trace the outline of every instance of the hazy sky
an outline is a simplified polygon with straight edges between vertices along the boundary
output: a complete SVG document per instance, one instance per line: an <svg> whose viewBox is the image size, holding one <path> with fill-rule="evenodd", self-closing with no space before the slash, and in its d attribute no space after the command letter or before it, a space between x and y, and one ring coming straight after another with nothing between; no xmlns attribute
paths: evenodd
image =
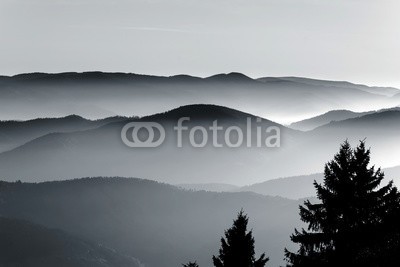
<svg viewBox="0 0 400 267"><path fill-rule="evenodd" d="M100 70L165 75L184 73L201 76L224 72L239 71L253 77L268 76L302 76L338 80L346 80L373 85L400 86L400 1L394 0L216 0L0 0L0 74L8 75L17 73L39 71L50 72Z"/></svg>

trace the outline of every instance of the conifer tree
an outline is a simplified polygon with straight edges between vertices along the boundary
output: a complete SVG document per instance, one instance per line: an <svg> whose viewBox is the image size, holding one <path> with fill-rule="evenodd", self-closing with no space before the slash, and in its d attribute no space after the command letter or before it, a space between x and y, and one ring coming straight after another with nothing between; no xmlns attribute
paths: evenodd
<svg viewBox="0 0 400 267"><path fill-rule="evenodd" d="M248 217L244 214L242 209L238 215L231 228L225 231L225 238L221 238L221 246L218 257L213 256L214 267L219 267L264 267L266 263L269 259L265 258L265 254L262 254L259 259L255 260L255 252L254 239L252 235L252 231L247 232Z"/></svg>
<svg viewBox="0 0 400 267"><path fill-rule="evenodd" d="M365 144L363 140L356 149L352 149L347 141L341 147L339 153L335 155L334 159L325 166L325 176L323 184L314 183L320 203L313 204L309 201L305 201L304 206L300 206L300 216L303 221L308 224L308 230L297 231L290 237L293 242L299 244L300 248L297 253L285 251L288 266L299 267L305 266L310 267L316 266L320 267L331 266L396 266L391 264L398 260L393 257L393 251L398 251L398 245L399 213L399 194L391 182L384 186L380 185L384 177L382 170L369 167L370 159L370 150L365 148Z"/></svg>
<svg viewBox="0 0 400 267"><path fill-rule="evenodd" d="M199 265L195 262L190 262L187 264L183 264L183 267L199 267Z"/></svg>

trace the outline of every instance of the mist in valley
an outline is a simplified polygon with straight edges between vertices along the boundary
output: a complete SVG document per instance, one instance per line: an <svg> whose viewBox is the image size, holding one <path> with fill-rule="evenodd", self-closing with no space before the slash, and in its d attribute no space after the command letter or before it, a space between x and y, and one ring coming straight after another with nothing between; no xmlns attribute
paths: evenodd
<svg viewBox="0 0 400 267"><path fill-rule="evenodd" d="M34 266L51 266L57 264L68 266L135 266L161 267L177 266L194 260L201 266L213 266L212 256L217 254L221 237L242 208L249 217L249 225L255 238L257 255L265 251L270 259L266 266L285 265L284 247L295 252L298 248L290 239L293 229L306 227L300 219L298 207L306 200L318 201L313 182L323 183L324 179L324 165L330 161L345 140L355 145L363 139L371 150L372 163L383 168L386 183L393 179L396 186L400 183L399 153L400 113L396 89L369 87L347 83L295 78L265 78L255 80L238 73L222 74L205 79L187 76L159 77L127 74L94 73L30 74L2 78L0 137L0 211L2 228L0 245L8 248L4 263ZM131 124L157 123L165 132L165 140L157 147L128 147L125 141L132 142L133 127L121 136L122 128ZM141 131L138 140L146 140L151 133ZM182 125L180 146L176 126ZM18 258L14 251L22 251L24 258ZM29 244L20 240L29 236ZM161 133L156 132L154 139L160 138ZM7 242L15 242L12 247L7 247ZM196 132L191 138L191 131L197 128ZM228 134L226 129L236 129ZM219 129L213 133L213 125Z"/></svg>

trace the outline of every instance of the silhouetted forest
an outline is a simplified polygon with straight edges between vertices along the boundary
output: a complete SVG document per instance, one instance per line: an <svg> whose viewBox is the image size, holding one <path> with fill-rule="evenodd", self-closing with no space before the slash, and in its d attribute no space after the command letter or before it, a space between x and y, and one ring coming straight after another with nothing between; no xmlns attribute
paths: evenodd
<svg viewBox="0 0 400 267"><path fill-rule="evenodd" d="M287 267L334 267L341 266L364 267L377 267L400 266L400 260L398 256L400 251L400 194L392 181L382 185L384 174L380 169L370 165L370 149L367 149L363 140L354 150L346 140L341 146L340 150L325 167L323 183L314 182L318 200L315 204L308 200L304 201L304 206L300 206L300 219L308 225L307 229L297 230L291 236L291 240L299 246L298 252L293 252L285 249ZM255 257L254 247L255 242L251 231L247 232L248 217L244 214L242 209L232 227L225 232L225 238L221 238L221 247L218 257L213 256L214 267L264 267L268 260L263 253L257 261Z"/></svg>
<svg viewBox="0 0 400 267"><path fill-rule="evenodd" d="M178 266L183 262L185 267L208 266L213 263L215 267L253 267L278 266L285 256L288 267L336 266L375 267L399 266L400 238L400 194L392 182L385 182L383 172L370 163L370 151L363 142L353 149L346 140L331 161L326 164L323 181L314 183L317 198L306 200L297 212L300 202L278 197L269 197L247 192L223 193L182 190L176 187L147 180L118 178L90 178L44 183L0 182L0 207L1 221L0 238L1 252L9 255L0 259L1 266L16 266L25 260L34 265L58 263L62 266L84 266L86 261L103 266L134 266L142 263L148 266ZM241 206L243 209L218 243L218 238L229 223L229 219ZM294 228L300 229L290 235ZM25 238L31 240L26 244Z"/></svg>
<svg viewBox="0 0 400 267"><path fill-rule="evenodd" d="M271 263L277 265L281 263L284 256L282 248L288 244L290 232L296 227L301 227L297 214L297 207L302 202L278 197L268 197L248 192L226 193L207 192L203 191L197 192L182 190L170 185L143 179L110 177L111 178L88 178L54 182L36 183L0 183L0 214L5 217L26 220L53 229L59 229L95 244L102 244L119 252L136 258L147 267L164 267L177 266L195 259L200 266L209 266L213 263L211 256L218 251L220 236L231 223L233 217L242 207L251 218L250 225L257 240L257 245L272 254ZM272 218L269 214L276 214Z"/></svg>

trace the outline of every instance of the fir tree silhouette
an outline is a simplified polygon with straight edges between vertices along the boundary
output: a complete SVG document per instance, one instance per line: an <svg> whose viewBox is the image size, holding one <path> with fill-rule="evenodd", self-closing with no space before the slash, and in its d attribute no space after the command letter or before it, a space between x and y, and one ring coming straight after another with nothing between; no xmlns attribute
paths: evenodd
<svg viewBox="0 0 400 267"><path fill-rule="evenodd" d="M190 262L187 264L183 264L183 267L199 267L199 265L195 262Z"/></svg>
<svg viewBox="0 0 400 267"><path fill-rule="evenodd" d="M370 159L370 150L365 148L365 144L362 140L357 148L353 149L347 141L341 145L339 153L335 155L334 159L325 166L325 176L323 184L314 183L320 203L316 204L306 201L300 208L301 219L308 224L308 230L296 231L291 237L292 242L300 244L300 248L296 254L285 250L288 266L299 267L305 266L309 267L342 266L399 266L398 255L398 249L399 209L399 193L390 181L387 185L380 186L384 176L380 169L369 167ZM397 250L397 256L393 258L393 252Z"/></svg>
<svg viewBox="0 0 400 267"><path fill-rule="evenodd" d="M225 231L225 238L221 238L221 247L219 251L219 257L213 256L213 262L215 267L263 267L269 259L265 258L265 254L262 254L258 260L255 259L254 243L255 243L254 239L252 235L252 231L247 232L248 217L244 213L242 209L233 224L231 228Z"/></svg>

